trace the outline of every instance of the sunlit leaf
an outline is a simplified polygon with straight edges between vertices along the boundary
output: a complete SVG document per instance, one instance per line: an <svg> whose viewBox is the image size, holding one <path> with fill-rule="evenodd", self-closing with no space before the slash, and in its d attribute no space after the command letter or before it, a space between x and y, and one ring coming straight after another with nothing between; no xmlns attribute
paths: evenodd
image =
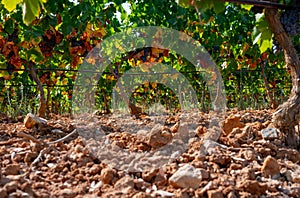
<svg viewBox="0 0 300 198"><path fill-rule="evenodd" d="M265 19L264 14L256 14L256 18L257 26L255 26L253 31L252 34L253 44L258 44L259 48L261 53L265 52L267 49L272 48L272 33L266 20Z"/></svg>
<svg viewBox="0 0 300 198"><path fill-rule="evenodd" d="M36 0L24 0L23 5L23 20L26 25L29 25L35 18L39 16L40 10L40 1Z"/></svg>
<svg viewBox="0 0 300 198"><path fill-rule="evenodd" d="M2 0L2 3L6 9L10 12L12 12L15 8L16 10L16 6L24 0Z"/></svg>
<svg viewBox="0 0 300 198"><path fill-rule="evenodd" d="M246 10L250 11L253 6L254 5L242 4L241 7L242 8Z"/></svg>

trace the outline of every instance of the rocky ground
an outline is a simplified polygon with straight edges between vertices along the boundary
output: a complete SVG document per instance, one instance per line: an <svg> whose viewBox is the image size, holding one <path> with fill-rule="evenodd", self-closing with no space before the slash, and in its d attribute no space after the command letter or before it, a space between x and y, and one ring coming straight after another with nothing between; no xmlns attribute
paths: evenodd
<svg viewBox="0 0 300 198"><path fill-rule="evenodd" d="M79 121L65 117L53 115L48 121L39 120L38 124L29 122L20 116L16 122L2 115L0 122L0 197L133 197L137 198L152 197L209 197L213 198L230 197L300 197L300 150L289 148L283 144L284 134L271 127L271 112L266 110L258 111L251 110L243 111L228 111L222 125L222 131L210 126L213 115L200 113L187 119L185 126L179 124L180 115L172 116L142 116L138 118L120 118L110 115L86 115L78 126ZM186 127L193 125L192 130ZM154 123L153 120L164 121ZM185 147L183 139L187 140ZM174 146L177 141L179 146ZM135 156L126 155L133 153ZM142 156L138 160L136 156ZM185 136L185 131L189 136Z"/></svg>

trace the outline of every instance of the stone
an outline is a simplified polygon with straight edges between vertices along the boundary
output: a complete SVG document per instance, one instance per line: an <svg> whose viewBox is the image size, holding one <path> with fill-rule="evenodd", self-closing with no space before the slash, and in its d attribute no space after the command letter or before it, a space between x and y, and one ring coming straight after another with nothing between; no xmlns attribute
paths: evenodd
<svg viewBox="0 0 300 198"><path fill-rule="evenodd" d="M36 152L27 152L25 156L24 161L29 167L30 165L33 161L38 155L38 153Z"/></svg>
<svg viewBox="0 0 300 198"><path fill-rule="evenodd" d="M197 169L201 172L201 176L203 180L205 179L209 179L210 175L210 173L206 170L202 168Z"/></svg>
<svg viewBox="0 0 300 198"><path fill-rule="evenodd" d="M212 155L215 151L217 146L218 147L223 148L227 148L227 146L221 144L215 141L209 140L204 140L203 142L203 146L202 144L201 149L203 149L203 152L206 154Z"/></svg>
<svg viewBox="0 0 300 198"><path fill-rule="evenodd" d="M142 140L143 141L146 137L149 132L147 131L149 130L142 129L140 130L136 133L136 136L138 140Z"/></svg>
<svg viewBox="0 0 300 198"><path fill-rule="evenodd" d="M113 169L109 168L105 168L101 170L100 180L105 184L111 184L114 178L115 172Z"/></svg>
<svg viewBox="0 0 300 198"><path fill-rule="evenodd" d="M159 170L160 169L156 169L154 168L148 171L144 171L142 174L142 177L144 181L149 182L151 182L156 176Z"/></svg>
<svg viewBox="0 0 300 198"><path fill-rule="evenodd" d="M7 197L8 196L7 192L5 188L0 188L0 197L3 198Z"/></svg>
<svg viewBox="0 0 300 198"><path fill-rule="evenodd" d="M8 183L4 186L4 189L8 192L6 193L11 193L16 191L18 188L18 182L16 181L12 181Z"/></svg>
<svg viewBox="0 0 300 198"><path fill-rule="evenodd" d="M147 136L147 141L148 145L150 145L153 149L158 148L163 146L169 143L172 139L172 134L168 128L161 126L163 125L158 124L154 126L154 127Z"/></svg>
<svg viewBox="0 0 300 198"><path fill-rule="evenodd" d="M154 195L151 197L173 197L176 195L173 193L171 193L167 191L159 190L154 191L151 195Z"/></svg>
<svg viewBox="0 0 300 198"><path fill-rule="evenodd" d="M227 198L235 198L239 197L235 194L236 193L232 191L227 194Z"/></svg>
<svg viewBox="0 0 300 198"><path fill-rule="evenodd" d="M39 117L36 116L30 113L28 113L25 118L23 124L24 122L25 127L29 129L30 129L36 126L42 126L47 124L47 120L43 118Z"/></svg>
<svg viewBox="0 0 300 198"><path fill-rule="evenodd" d="M114 186L116 190L117 189L121 189L128 188L128 187L133 189L135 184L134 179L127 175L128 176L125 176L120 179L116 182Z"/></svg>
<svg viewBox="0 0 300 198"><path fill-rule="evenodd" d="M144 192L139 192L135 194L132 198L152 198L152 196L151 195Z"/></svg>
<svg viewBox="0 0 300 198"><path fill-rule="evenodd" d="M283 148L279 148L277 152L277 153L276 157L279 159L285 159L285 158L295 163L299 163L300 161L300 152L295 149Z"/></svg>
<svg viewBox="0 0 300 198"><path fill-rule="evenodd" d="M173 125L170 129L170 130L172 133L176 133L178 130L180 126L179 122L177 122L177 123Z"/></svg>
<svg viewBox="0 0 300 198"><path fill-rule="evenodd" d="M21 189L22 191L27 193L27 195L28 193L30 197L34 197L34 193L31 186L28 182L26 182L21 185Z"/></svg>
<svg viewBox="0 0 300 198"><path fill-rule="evenodd" d="M224 197L222 192L220 191L222 190L208 190L207 192L208 198L223 198Z"/></svg>
<svg viewBox="0 0 300 198"><path fill-rule="evenodd" d="M231 157L227 155L213 154L210 156L209 157L209 161L212 162L213 162L220 165L225 166L231 162Z"/></svg>
<svg viewBox="0 0 300 198"><path fill-rule="evenodd" d="M241 155L242 157L243 158L244 158L248 161L252 161L256 160L257 155L258 156L255 152L255 150L249 149L242 151Z"/></svg>
<svg viewBox="0 0 300 198"><path fill-rule="evenodd" d="M261 129L261 134L263 138L263 139L268 140L273 140L278 138L279 130L276 128L266 128L262 130Z"/></svg>
<svg viewBox="0 0 300 198"><path fill-rule="evenodd" d="M261 168L262 176L269 178L273 178L279 175L280 173L280 167L276 159L274 158L269 155L270 156L267 156Z"/></svg>
<svg viewBox="0 0 300 198"><path fill-rule="evenodd" d="M4 169L4 174L7 175L15 175L19 174L20 166L19 164L11 164L7 165Z"/></svg>
<svg viewBox="0 0 300 198"><path fill-rule="evenodd" d="M267 188L268 188L267 184L263 183L259 183L258 181L254 180L247 180L241 184L240 187L241 188L245 191L253 195L253 196L257 195L255 196L260 196L266 193Z"/></svg>
<svg viewBox="0 0 300 198"><path fill-rule="evenodd" d="M234 115L233 115L227 118L226 119L223 124L223 128L222 126L224 132L226 136L235 128L243 128L244 126L245 125L240 122L241 116L238 114Z"/></svg>
<svg viewBox="0 0 300 198"><path fill-rule="evenodd" d="M74 190L70 189L66 189L68 188L61 190L60 191L58 194L58 196L66 198L71 198L76 196L76 192Z"/></svg>
<svg viewBox="0 0 300 198"><path fill-rule="evenodd" d="M177 170L169 179L169 182L172 186L180 188L193 188L195 189L199 187L202 179L201 172L199 169L196 169L192 166L188 164L185 165Z"/></svg>
<svg viewBox="0 0 300 198"><path fill-rule="evenodd" d="M298 170L291 172L291 181L295 183L299 183L300 185L300 171L298 168Z"/></svg>

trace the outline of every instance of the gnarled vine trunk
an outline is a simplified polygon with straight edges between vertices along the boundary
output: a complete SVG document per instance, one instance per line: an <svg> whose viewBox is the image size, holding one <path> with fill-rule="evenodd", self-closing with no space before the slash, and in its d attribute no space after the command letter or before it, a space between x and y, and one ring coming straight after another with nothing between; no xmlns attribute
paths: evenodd
<svg viewBox="0 0 300 198"><path fill-rule="evenodd" d="M268 21L271 30L274 34L274 36L280 44L284 51L286 66L290 69L291 73L292 81L292 87L291 94L288 100L277 108L273 115L273 122L274 126L278 128L282 132L286 135L286 144L294 148L298 147L297 142L295 127L298 123L300 116L300 61L290 38L284 30L283 26L280 22L278 15L278 9L266 8L265 11L266 20Z"/></svg>
<svg viewBox="0 0 300 198"><path fill-rule="evenodd" d="M39 101L38 114L36 114L40 117L41 117L45 118L46 114L46 110L47 104L46 102L44 90L40 81L38 77L37 76L33 61L32 63L30 60L28 63L28 65L29 71L32 78L37 84L40 94Z"/></svg>

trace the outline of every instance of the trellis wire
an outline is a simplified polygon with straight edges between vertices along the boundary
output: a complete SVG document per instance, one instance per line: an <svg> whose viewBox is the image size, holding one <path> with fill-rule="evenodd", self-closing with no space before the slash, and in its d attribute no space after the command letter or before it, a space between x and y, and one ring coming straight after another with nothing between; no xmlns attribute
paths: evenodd
<svg viewBox="0 0 300 198"><path fill-rule="evenodd" d="M258 69L254 70L241 69L243 70L232 71L235 73L240 73L238 80L240 84L239 88L236 93L239 93L239 96L235 97L239 100L236 100L236 107L240 109L251 108L266 108L268 104L268 100L266 95L264 93L261 97L264 101L262 105L260 101L259 103L259 98L255 99L253 91L250 95L245 95L244 91L250 88L244 88L245 83L243 80L244 73L259 72L262 71ZM38 97L37 92L33 93L25 93L26 88L32 87L36 87L36 84L9 84L11 85L3 84L0 88L7 87L5 88L16 87L22 92L20 98L20 102L25 101L24 96L31 97ZM51 84L51 85L44 84L41 86L48 88L67 89L67 91L72 89L74 84L73 83L66 85L55 85ZM37 68L37 71L54 71L73 72L77 72L80 70L72 69L48 68ZM276 98L279 104L287 99L287 96L285 96L283 90L279 90L280 95ZM13 105L10 103L11 97L8 93L1 93L0 97L7 97L9 105ZM202 71L189 71L180 73L187 74L198 74ZM286 69L274 68L269 68L265 71L274 70L280 71ZM19 69L16 71L22 71L27 72L27 69ZM162 72L159 74L170 74L170 72ZM82 72L92 72L87 70L79 71ZM196 90L201 96L201 90ZM0 69L0 71L7 71L7 69ZM112 74L109 72L104 72L103 74ZM265 89L262 83L261 87L256 87ZM290 89L290 87L282 87L285 89ZM131 75L142 75L140 74L128 74ZM106 81L104 82L107 84L110 82ZM114 105L110 108L116 108ZM181 95L179 100L182 101ZM242 99L246 96L246 100ZM97 84L93 86L100 86ZM157 98L155 101L159 101ZM6 101L2 101L3 104ZM256 101L253 103L250 101ZM249 105L249 103L252 104L253 105ZM122 75L122 73L119 74Z"/></svg>

